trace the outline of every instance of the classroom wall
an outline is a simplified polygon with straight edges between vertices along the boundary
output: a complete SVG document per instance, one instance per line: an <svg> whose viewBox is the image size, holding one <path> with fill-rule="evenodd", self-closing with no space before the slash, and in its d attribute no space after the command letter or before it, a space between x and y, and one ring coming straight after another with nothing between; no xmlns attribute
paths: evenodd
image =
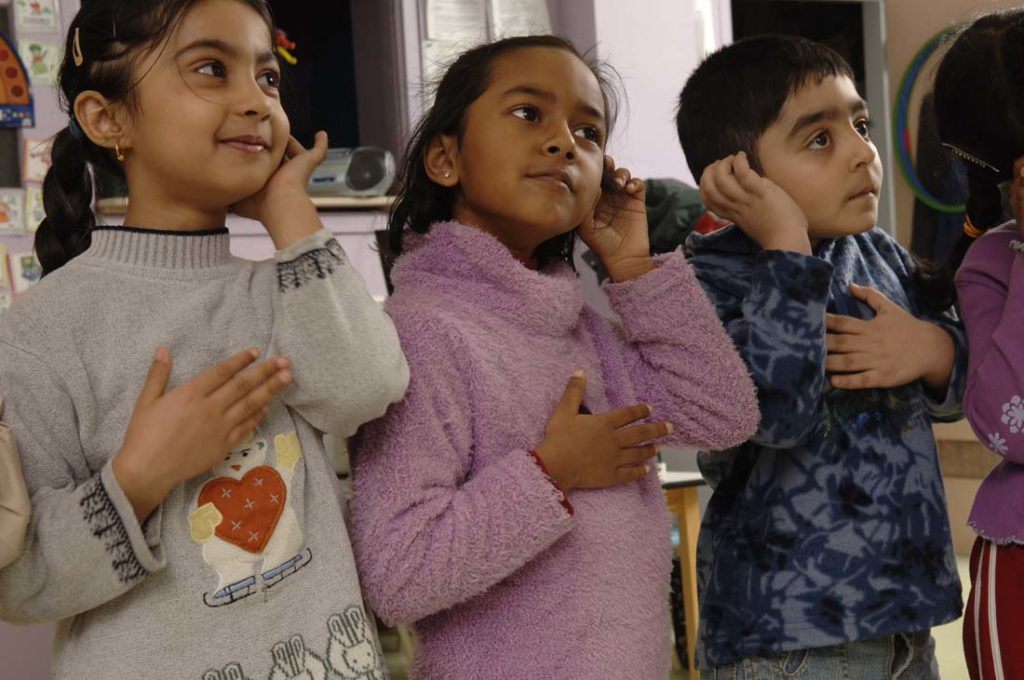
<svg viewBox="0 0 1024 680"><path fill-rule="evenodd" d="M674 121L676 98L687 78L700 59L695 4L693 0L645 0L641 5L613 0L548 0L554 29L567 35L583 52L596 47L598 57L608 61L621 77L626 102L609 145L610 151L619 163L641 177L675 177L692 182L677 137Z"/></svg>

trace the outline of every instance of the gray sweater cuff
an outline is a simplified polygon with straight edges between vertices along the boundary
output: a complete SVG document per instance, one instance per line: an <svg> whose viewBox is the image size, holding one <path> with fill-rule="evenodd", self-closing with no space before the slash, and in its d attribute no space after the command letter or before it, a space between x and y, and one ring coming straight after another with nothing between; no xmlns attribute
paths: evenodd
<svg viewBox="0 0 1024 680"><path fill-rule="evenodd" d="M158 507L141 525L135 516L134 509L118 483L112 469L113 458L102 467L99 479L101 488L94 491L94 519L90 521L95 530L100 523L116 522L120 527L113 530L120 535L120 540L111 542L116 550L107 550L114 553L114 565L118 570L133 564L150 573L164 569L167 562L161 540L162 506Z"/></svg>

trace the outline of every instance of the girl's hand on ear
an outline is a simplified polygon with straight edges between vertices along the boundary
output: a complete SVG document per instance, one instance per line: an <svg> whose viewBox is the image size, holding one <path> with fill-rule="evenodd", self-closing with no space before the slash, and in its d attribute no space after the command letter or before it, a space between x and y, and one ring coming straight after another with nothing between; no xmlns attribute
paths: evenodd
<svg viewBox="0 0 1024 680"><path fill-rule="evenodd" d="M645 202L645 186L643 180L632 178L628 169L615 167L614 160L606 155L605 160L605 171L613 173L615 190L603 192L599 197L592 214L580 226L578 232L582 240L599 258L614 282L626 281L637 277L653 269L655 265L650 255L650 251Z"/></svg>
<svg viewBox="0 0 1024 680"><path fill-rule="evenodd" d="M943 394L947 387L954 359L954 345L948 333L937 325L918 319L875 289L850 284L849 290L855 298L868 304L876 313L869 321L842 315L828 314L826 318L826 371L830 372L832 386L841 389L887 388L904 385L919 379L935 394Z"/></svg>
<svg viewBox="0 0 1024 680"><path fill-rule="evenodd" d="M212 468L262 422L273 399L292 382L288 361L278 356L252 367L258 355L255 349L245 350L215 365L185 384L165 393L171 373L171 356L166 348L158 348L132 414L122 447L114 458L113 472L141 522L159 505L174 486Z"/></svg>
<svg viewBox="0 0 1024 680"><path fill-rule="evenodd" d="M326 132L321 131L316 134L314 146L307 151L295 137L290 136L282 163L260 191L234 205L231 209L238 215L260 221L268 231L278 249L282 249L303 238L317 232L321 227L318 214L309 197L306 189L311 173L327 158L328 138Z"/></svg>

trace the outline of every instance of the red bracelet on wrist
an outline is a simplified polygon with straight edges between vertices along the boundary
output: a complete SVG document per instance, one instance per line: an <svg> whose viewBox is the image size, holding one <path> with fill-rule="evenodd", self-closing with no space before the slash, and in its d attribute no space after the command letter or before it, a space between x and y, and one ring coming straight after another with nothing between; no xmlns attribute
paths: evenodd
<svg viewBox="0 0 1024 680"><path fill-rule="evenodd" d="M545 477L552 485L559 494L559 499L561 504L571 516L574 514L574 509L566 494L554 479L550 475L543 461L535 450L529 450L528 453L541 470Z"/></svg>

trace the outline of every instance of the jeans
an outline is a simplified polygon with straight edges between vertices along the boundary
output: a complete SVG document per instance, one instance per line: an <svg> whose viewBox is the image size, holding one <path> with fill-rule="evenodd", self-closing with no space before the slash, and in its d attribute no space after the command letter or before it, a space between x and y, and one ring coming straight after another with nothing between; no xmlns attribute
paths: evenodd
<svg viewBox="0 0 1024 680"><path fill-rule="evenodd" d="M712 669L701 669L702 680L772 680L783 679L806 680L939 680L939 674L935 657L935 646L929 630L916 633L900 634L887 637L816 649L795 650L764 657L750 657L732 664Z"/></svg>

